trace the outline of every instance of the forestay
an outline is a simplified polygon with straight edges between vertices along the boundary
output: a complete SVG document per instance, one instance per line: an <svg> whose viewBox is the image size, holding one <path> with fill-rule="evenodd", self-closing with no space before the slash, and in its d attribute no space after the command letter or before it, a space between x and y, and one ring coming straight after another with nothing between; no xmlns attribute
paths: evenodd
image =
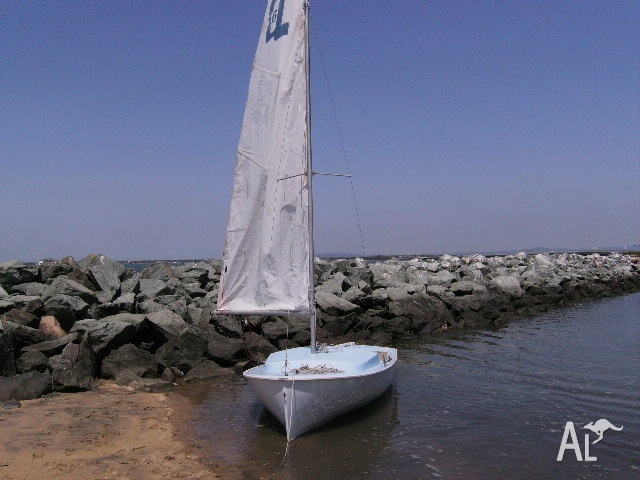
<svg viewBox="0 0 640 480"><path fill-rule="evenodd" d="M224 263L218 299L218 313L241 314L279 312L310 313L309 275L311 248L309 223L308 144L306 123L307 101L306 51L304 1L294 0L286 0L271 0L267 9L254 62L238 151L229 222L223 259Z"/></svg>

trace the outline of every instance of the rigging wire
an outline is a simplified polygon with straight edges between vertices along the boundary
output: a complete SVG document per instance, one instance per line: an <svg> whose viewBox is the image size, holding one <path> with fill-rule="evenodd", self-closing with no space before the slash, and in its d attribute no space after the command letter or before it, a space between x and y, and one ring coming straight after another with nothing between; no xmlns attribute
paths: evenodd
<svg viewBox="0 0 640 480"><path fill-rule="evenodd" d="M354 204L358 229L359 232L363 256L366 257L366 251L363 233L360 218L358 206L356 199L355 191L351 169L343 139L342 131L339 123L332 92L330 85L328 76L319 42L318 36L312 23L311 26L312 32L318 52L323 74L327 88L333 115L334 117L344 159L347 167L348 175L350 181L352 197Z"/></svg>

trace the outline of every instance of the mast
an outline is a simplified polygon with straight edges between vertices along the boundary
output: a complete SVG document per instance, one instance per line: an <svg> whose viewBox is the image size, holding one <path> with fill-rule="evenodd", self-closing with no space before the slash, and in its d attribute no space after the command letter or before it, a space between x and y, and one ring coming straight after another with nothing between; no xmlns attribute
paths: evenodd
<svg viewBox="0 0 640 480"><path fill-rule="evenodd" d="M313 202L312 185L313 173L312 164L311 131L311 99L310 76L310 13L310 0L304 2L304 8L306 13L305 26L306 72L306 126L307 146L306 150L307 162L307 170L309 230L309 297L311 348L311 354L316 354L316 316L315 293L315 274L314 251L313 222Z"/></svg>

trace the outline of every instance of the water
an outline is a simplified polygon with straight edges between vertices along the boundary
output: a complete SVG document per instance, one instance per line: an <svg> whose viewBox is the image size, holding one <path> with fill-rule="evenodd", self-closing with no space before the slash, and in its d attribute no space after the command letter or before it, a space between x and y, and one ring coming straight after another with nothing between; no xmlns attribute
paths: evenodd
<svg viewBox="0 0 640 480"><path fill-rule="evenodd" d="M531 479L552 478L591 479L640 479L640 292L515 321L498 330L478 330L398 344L401 353L393 386L375 403L291 442L286 460L282 463L286 445L284 432L243 381L201 385L197 417L193 424L204 443L211 445L210 460L238 466L243 478L306 479L400 479L454 478L475 479L498 478ZM561 463L556 460L567 421L574 423L583 456L585 434L590 434L590 443L598 437L582 427L603 417L624 429L620 432L606 430L603 441L591 446L589 454L598 461L578 462L574 450L567 450Z"/></svg>

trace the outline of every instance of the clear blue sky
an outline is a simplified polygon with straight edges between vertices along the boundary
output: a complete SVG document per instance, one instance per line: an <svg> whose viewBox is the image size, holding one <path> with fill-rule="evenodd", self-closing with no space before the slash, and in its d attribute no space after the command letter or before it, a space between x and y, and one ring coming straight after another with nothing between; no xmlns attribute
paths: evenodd
<svg viewBox="0 0 640 480"><path fill-rule="evenodd" d="M318 52L320 46L352 174L367 253L432 253L554 247L586 248L640 244L640 3L636 1L575 1L459 2L404 0L313 1L314 166L318 171L344 172L346 168ZM8 1L0 3L0 257L26 261L101 253L117 259L222 257L236 151L253 58L267 1L236 0L200 2L139 1L75 2ZM316 176L316 252L361 252L349 180Z"/></svg>

